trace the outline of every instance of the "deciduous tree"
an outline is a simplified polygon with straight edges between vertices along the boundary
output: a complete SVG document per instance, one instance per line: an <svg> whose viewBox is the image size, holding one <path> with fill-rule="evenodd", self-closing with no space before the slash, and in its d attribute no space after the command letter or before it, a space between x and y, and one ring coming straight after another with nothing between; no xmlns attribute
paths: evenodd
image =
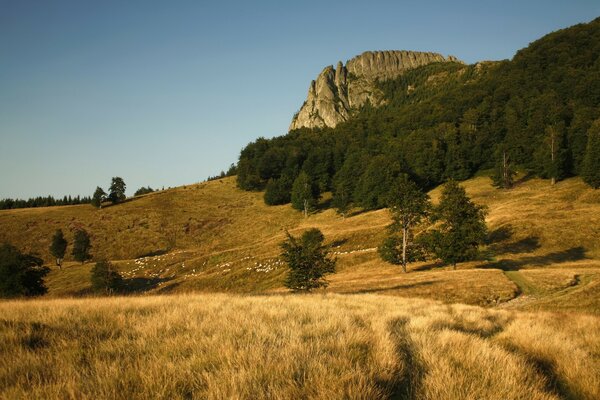
<svg viewBox="0 0 600 400"><path fill-rule="evenodd" d="M90 251L91 247L90 238L88 234L85 230L80 229L75 232L74 237L72 252L72 254L75 260L81 262L82 264L86 261L91 258Z"/></svg>
<svg viewBox="0 0 600 400"><path fill-rule="evenodd" d="M56 260L56 264L60 270L66 251L67 245L67 241L64 237L62 230L58 229L53 236L52 241L50 248L50 252Z"/></svg>

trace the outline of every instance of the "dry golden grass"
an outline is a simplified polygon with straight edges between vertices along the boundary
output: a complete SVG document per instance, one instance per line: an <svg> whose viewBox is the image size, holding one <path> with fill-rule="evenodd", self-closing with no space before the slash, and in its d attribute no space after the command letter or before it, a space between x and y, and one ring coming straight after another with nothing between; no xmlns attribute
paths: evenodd
<svg viewBox="0 0 600 400"><path fill-rule="evenodd" d="M486 248L486 259L460 265L456 273L431 263L415 264L405 277L398 269L382 262L374 250L383 237L389 218L386 210L362 213L343 219L332 210L319 211L306 219L288 206L267 207L262 200L262 193L244 192L235 188L235 177L177 188L140 197L119 205L96 210L89 206L78 206L0 211L0 242L8 241L23 250L40 254L51 262L47 249L54 229L62 228L70 241L75 228L86 228L92 235L94 256L112 259L125 277L130 291L135 293L210 292L268 293L281 291L285 270L278 259L278 244L284 237L284 229L296 234L309 227L322 229L338 258L338 274L331 277L331 290L344 293L370 292L403 296L427 297L450 302L490 305L510 299L520 292L544 297L545 302L537 301L537 309L551 309L556 305L563 309L597 313L600 309L600 294L592 289L600 279L600 192L589 189L577 178L565 180L551 188L548 181L536 179L525 180L509 191L493 189L488 178L482 176L463 182L465 188L474 201L488 206L492 243ZM64 270L53 269L47 279L51 297L80 295L88 293L90 264L81 265L68 261ZM435 202L439 196L439 188L430 193ZM576 274L582 279L570 286Z"/></svg>
<svg viewBox="0 0 600 400"><path fill-rule="evenodd" d="M0 397L7 399L224 399L354 398L363 399L396 398L425 399L552 399L567 398L596 399L600 397L600 318L591 316L501 311L463 305L449 305L432 301L375 295L299 295L247 296L216 294L207 295L183 295L97 299L65 299L0 302Z"/></svg>

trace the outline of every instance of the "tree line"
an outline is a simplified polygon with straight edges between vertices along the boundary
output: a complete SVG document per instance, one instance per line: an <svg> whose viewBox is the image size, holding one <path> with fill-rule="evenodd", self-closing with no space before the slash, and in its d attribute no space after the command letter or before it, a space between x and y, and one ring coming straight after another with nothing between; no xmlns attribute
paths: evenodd
<svg viewBox="0 0 600 400"><path fill-rule="evenodd" d="M46 207L70 205L88 204L91 203L91 197L71 196L71 195L60 198L55 198L49 195L50 196L39 196L25 200L26 199L11 199L13 198L0 199L0 210L14 209L25 208Z"/></svg>
<svg viewBox="0 0 600 400"><path fill-rule="evenodd" d="M407 72L399 78L378 83L388 102L377 108L367 104L348 121L331 128L299 129L271 139L259 138L242 149L237 167L237 184L243 190L265 190L264 201L271 205L291 203L295 208L307 210L322 192L333 192L333 204L342 214L351 206L372 209L384 207L385 192L392 181L405 173L423 189L430 189L449 180L464 180L483 170L493 170L493 181L499 187L510 188L517 168L556 183L569 176L579 176L594 189L600 186L600 157L598 149L600 130L600 66L596 55L600 53L600 18L588 24L582 24L547 35L516 54L513 60L464 66L458 63L436 63ZM294 201L302 189L301 202Z"/></svg>

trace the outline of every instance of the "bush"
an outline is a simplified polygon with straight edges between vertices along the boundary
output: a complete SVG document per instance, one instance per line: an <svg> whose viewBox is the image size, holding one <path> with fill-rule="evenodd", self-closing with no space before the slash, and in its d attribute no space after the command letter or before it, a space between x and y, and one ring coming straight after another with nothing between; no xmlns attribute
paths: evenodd
<svg viewBox="0 0 600 400"><path fill-rule="evenodd" d="M101 260L95 264L91 271L91 282L92 290L97 293L104 293L109 294L118 291L122 288L122 277L110 262L105 260Z"/></svg>

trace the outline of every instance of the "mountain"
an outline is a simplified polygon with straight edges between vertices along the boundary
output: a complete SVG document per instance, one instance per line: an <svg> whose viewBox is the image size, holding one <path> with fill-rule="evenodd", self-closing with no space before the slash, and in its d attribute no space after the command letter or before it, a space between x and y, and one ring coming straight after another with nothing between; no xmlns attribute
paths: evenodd
<svg viewBox="0 0 600 400"><path fill-rule="evenodd" d="M451 56L445 57L436 53L405 51L368 51L347 61L345 66L340 60L335 69L331 66L324 68L317 78L311 82L306 100L298 112L294 115L289 129L335 127L338 123L346 121L367 102L373 105L380 105L386 101L384 94L377 86L376 81L396 78L409 70L436 62L458 61L457 57Z"/></svg>
<svg viewBox="0 0 600 400"><path fill-rule="evenodd" d="M415 58L417 53L378 52L366 53L334 69L328 66L311 87L307 101L292 122L292 129L287 134L270 139L260 138L246 146L241 152L238 164L238 186L246 190L266 190L272 205L287 201L295 179L302 172L307 174L322 192L333 191L333 204L348 203L366 209L382 208L382 197L391 180L404 173L425 189L430 189L449 179L466 180L480 171L499 167L504 156L512 168L557 181L582 174L584 160L591 149L587 143L591 127L600 116L600 17L588 23L580 24L548 34L516 53L513 59L464 65L453 58L427 53L412 64L401 60Z"/></svg>

